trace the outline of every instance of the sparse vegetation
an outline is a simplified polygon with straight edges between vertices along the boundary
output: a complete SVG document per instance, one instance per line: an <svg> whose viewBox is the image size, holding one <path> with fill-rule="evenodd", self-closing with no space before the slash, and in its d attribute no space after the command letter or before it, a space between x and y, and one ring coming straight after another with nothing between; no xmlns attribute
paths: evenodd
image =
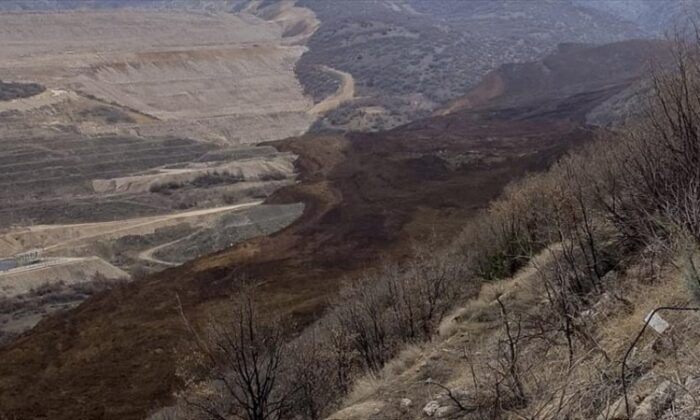
<svg viewBox="0 0 700 420"><path fill-rule="evenodd" d="M386 129L427 116L437 107L464 94L478 83L484 75L502 64L535 60L549 53L561 42L601 43L641 36L641 32L630 24L594 10L567 4L555 7L544 2L530 3L509 2L503 3L476 1L441 1L439 7L433 0L411 0L401 6L391 7L382 2L358 2L346 4L341 14L332 3L316 0L303 0L299 4L314 10L322 24L308 42L309 49L296 66L296 72L306 92L316 98L331 91L332 82L318 72L319 65L326 65L352 74L356 82L358 97L365 97L373 105L382 105L388 109L389 117L366 121L360 104L347 104L315 125L315 129ZM538 30L542 21L551 21L547 31ZM588 26L595 20L596 26Z"/></svg>
<svg viewBox="0 0 700 420"><path fill-rule="evenodd" d="M464 354L457 375L463 383L457 387L446 380L430 379L427 384L442 391L444 412L460 412L460 418L595 418L598 414L610 419L621 406L622 387L617 374L626 343L638 328L616 328L613 342L604 316L632 320L647 307L648 299L686 303L696 298L698 281L696 251L700 238L700 181L696 170L700 165L700 63L700 46L677 40L674 71L658 71L653 73L654 97L645 117L561 160L545 174L534 175L512 185L483 214L472 220L456 243L441 251L429 245L415 251L409 263L398 266L386 264L383 269L349 283L323 319L313 327L313 351L305 351L306 363L331 370L325 375L324 390L333 390L320 399L315 376L306 385L303 402L289 407L307 407L296 414L316 419L337 409L341 396L351 391L350 404L372 398L386 390L388 364L405 346L432 341L447 311L466 296L474 296L483 282L497 282L521 272L516 278L471 301L457 317L473 326L478 342L454 333L447 336L446 347L464 343ZM654 367L644 363L652 349L645 348L632 364L624 382L644 384ZM644 296L644 289L658 291L674 264L682 268L680 276L687 281L668 296ZM669 350L677 360L694 356L671 341ZM697 366L677 374L675 381L681 388L684 376L698 373ZM310 337L303 334L291 342L299 344ZM279 364L293 363L285 352ZM689 396L700 389L684 389ZM696 404L685 412L700 409ZM677 318L680 325L689 320ZM677 333L670 340L682 339ZM665 345L661 338L654 345Z"/></svg>
<svg viewBox="0 0 700 420"><path fill-rule="evenodd" d="M299 182L271 197L272 203L306 202L303 217L289 229L145 279L115 293L105 293L70 312L43 323L14 344L0 349L0 405L21 417L73 418L72 405L78 400L83 417L142 418L146 411L170 402L171 390L183 383L175 378L174 348L185 333L174 309L174 295L179 293L206 346L188 354L197 368L181 398L202 405L184 418L216 416L321 418L346 405L381 400L367 417L408 418L420 411L424 398L448 398L433 405L436 417L451 409L460 416L539 418L551 401L562 401L553 412L596 416L608 398L618 397L616 345L601 339L587 313L607 297L619 308L637 311L639 291L662 284L668 233L654 229L658 250L643 243L627 248L619 229L600 202L608 185L584 157L564 161L549 174L519 183L465 229L465 233L453 246L444 244L510 180L548 165L572 144L588 141L593 130L581 122L588 109L628 85L635 74L611 72L607 59L600 59L602 80L575 80L579 96L553 85L563 100L486 112L479 110L425 120L387 133L289 139L274 145L298 154ZM461 25L479 36L481 27L444 22L423 33L418 25L385 25L369 4L357 27L337 25L337 39L349 39L348 56L366 82L360 85L360 95L389 92L379 103L356 101L363 109L340 109L328 117L364 122L375 129L408 121L407 116L429 115L438 98L449 99L474 82L463 74L473 64L487 70L499 64L483 53L502 53L507 61L535 52L527 42L508 52L498 43L463 42L453 29ZM194 144L188 140L150 141L147 135L166 126L183 136L191 132L167 118L132 128L133 134L89 143L106 151L72 148L66 154L54 135L12 148L5 165L8 185L34 171L42 180L9 190L9 199L23 193L36 206L7 208L16 215L44 221L41 196L70 180L71 198L87 196L96 173L119 194L98 197L132 207L143 206L152 214L176 207L202 207L220 188L214 185L197 195L188 188L172 188L173 194L121 194L117 189L140 185L127 175L174 170L165 178L179 179L189 161L231 160L212 143ZM207 94L245 93L248 86L226 83L228 91L207 90L198 77L215 78L191 51L147 52L162 65L109 63L94 69L102 79L160 78L171 67L165 63L187 59L199 76L186 79L187 89L167 103L179 115L188 110L172 101L192 101L216 107ZM237 272L256 276L260 307L247 332L241 333L240 320L253 318L240 302L222 302L237 289ZM239 363L249 367L274 366L275 386L226 389L228 384L251 383L236 363L251 357L254 350L262 363ZM625 272L638 251L658 256L653 275L638 282L620 283L608 270ZM454 336L436 337L450 308L464 305L475 315L453 323ZM327 312L310 330L284 324L284 343L272 312L304 325L318 319L324 306ZM81 202L82 213L101 220L114 218L88 200ZM204 319L211 313L220 325L229 325L233 334L210 334ZM474 52L486 62L459 64L450 60L459 52ZM574 378L565 384L583 384L572 398L562 397L559 378ZM422 47L444 34L456 42L455 49ZM472 308L469 300L483 283L503 285L483 294ZM424 241L430 228L441 241L408 249L410 240ZM630 380L650 370L648 364L631 361ZM68 127L51 125L52 130L66 129L64 141L87 142ZM39 158L18 171L8 170L25 154ZM506 279L525 270L533 274L518 287ZM351 272L341 298L326 301L339 290L338 279ZM245 136L245 130L230 129L224 137L233 142ZM145 85L135 93L161 98L158 90ZM532 65L560 77L550 61ZM521 21L514 1L515 13L505 16L515 29ZM207 48L213 59L226 69L217 48ZM65 219L78 207L59 202ZM616 65L639 69L628 56ZM253 70L253 79L268 82L270 76ZM190 86L203 86L202 95L190 95ZM233 198L245 184L224 191ZM405 391L413 401L397 403ZM575 376L594 371L594 380ZM382 2L387 11L402 4ZM405 410L395 417L382 410ZM94 167L84 153L101 161ZM199 355L215 356L202 365ZM614 46L605 57L619 57ZM197 253L185 249L183 261ZM264 409L265 400L280 408ZM406 13L413 24L422 18ZM417 86L423 93L405 95ZM509 43L525 35L516 31ZM284 118L274 122L287 130ZM235 355L222 360L221 352ZM386 251L386 264L378 262Z"/></svg>

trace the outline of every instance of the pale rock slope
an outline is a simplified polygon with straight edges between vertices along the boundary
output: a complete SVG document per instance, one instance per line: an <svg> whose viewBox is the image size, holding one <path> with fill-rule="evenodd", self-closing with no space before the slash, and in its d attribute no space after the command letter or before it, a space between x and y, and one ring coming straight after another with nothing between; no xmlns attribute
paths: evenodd
<svg viewBox="0 0 700 420"><path fill-rule="evenodd" d="M294 74L294 65L306 48L302 45L319 24L310 10L293 6L293 2L283 2L272 8L258 9L255 3L241 13L203 13L169 10L86 10L55 12L17 12L0 14L0 80L34 81L53 89L62 89L94 97L109 103L115 103L158 119L150 124L142 124L135 129L145 135L176 134L236 144L264 141L300 134L310 126L315 117L306 112L314 105L304 94Z"/></svg>

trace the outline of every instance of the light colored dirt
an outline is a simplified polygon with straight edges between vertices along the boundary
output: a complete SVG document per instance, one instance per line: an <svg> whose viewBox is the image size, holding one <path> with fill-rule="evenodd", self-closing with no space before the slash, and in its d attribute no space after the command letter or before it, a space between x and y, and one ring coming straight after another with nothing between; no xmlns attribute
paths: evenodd
<svg viewBox="0 0 700 420"><path fill-rule="evenodd" d="M327 420L360 420L370 418L371 416L375 416L382 411L386 404L381 401L376 401L370 400L346 408L331 415Z"/></svg>
<svg viewBox="0 0 700 420"><path fill-rule="evenodd" d="M373 115L384 114L387 112L386 108L385 108L381 106L370 106L366 107L363 107L359 108L359 112L360 110L366 114Z"/></svg>
<svg viewBox="0 0 700 420"><path fill-rule="evenodd" d="M87 258L49 258L39 263L14 269L0 273L0 297L12 297L28 293L34 288L60 281L68 285L73 284L92 281L97 274L107 279L127 279L131 277L125 272L98 257L89 257Z"/></svg>
<svg viewBox="0 0 700 420"><path fill-rule="evenodd" d="M473 89L464 96L456 99L451 102L444 107L435 111L434 115L446 115L461 109L471 109L480 106L497 97L504 93L505 85L503 80L497 72L491 72L485 76L481 82Z"/></svg>
<svg viewBox="0 0 700 420"><path fill-rule="evenodd" d="M49 106L54 105L69 99L75 99L79 96L73 92L57 89L51 89L27 98L22 98L4 102L0 102L0 112L14 111L25 112L45 106Z"/></svg>
<svg viewBox="0 0 700 420"><path fill-rule="evenodd" d="M138 258L145 261L161 265L170 266L176 266L182 264L180 263L170 262L156 258L152 255L160 250L185 240L199 232L195 231L194 233L160 245L151 248L146 250L139 253Z"/></svg>
<svg viewBox="0 0 700 420"><path fill-rule="evenodd" d="M256 201L247 203L155 216L138 218L109 222L56 225L35 225L5 234L1 237L22 245L22 250L39 248L48 253L56 253L66 249L72 249L86 243L100 239L113 239L128 235L143 235L152 233L158 228L175 225L179 223L187 222L195 224L200 223L209 216L228 211L237 210L259 205L263 201Z"/></svg>
<svg viewBox="0 0 700 420"><path fill-rule="evenodd" d="M16 254L21 252L23 248L22 245L12 238L8 237L0 237L0 256L7 256Z"/></svg>
<svg viewBox="0 0 700 420"><path fill-rule="evenodd" d="M306 48L302 45L319 25L311 11L294 6L292 2L284 2L261 18L247 13L196 13L179 11L129 10L10 13L0 14L0 38L4 47L0 51L0 80L32 80L52 88L83 92L110 103L117 103L158 118L157 131L167 131L171 121L179 134L234 143L270 140L301 134L313 123L313 115L306 112L314 105L310 98L305 97L294 73L294 65Z"/></svg>
<svg viewBox="0 0 700 420"><path fill-rule="evenodd" d="M269 6L263 10L259 10L260 0L251 1L248 11L263 16L266 20L274 22L282 28L284 45L303 45L313 34L318 28L320 23L315 14L312 10L302 7L297 7L294 0L281 0L276 4Z"/></svg>
<svg viewBox="0 0 700 420"><path fill-rule="evenodd" d="M336 108L342 104L342 103L353 99L355 94L355 89L354 80L351 74L326 66L322 66L322 70L335 74L341 78L341 84L336 92L332 95L324 99L309 110L309 114L316 116L318 116Z"/></svg>
<svg viewBox="0 0 700 420"><path fill-rule="evenodd" d="M296 156L289 154L281 154L276 156L242 160L214 166L202 163L193 163L182 169L160 169L156 173L108 179L99 179L92 182L93 189L98 193L132 193L147 192L154 186L172 182L181 184L190 182L203 175L216 173L237 176L243 181L258 181L267 176L291 177L294 172L294 163Z"/></svg>

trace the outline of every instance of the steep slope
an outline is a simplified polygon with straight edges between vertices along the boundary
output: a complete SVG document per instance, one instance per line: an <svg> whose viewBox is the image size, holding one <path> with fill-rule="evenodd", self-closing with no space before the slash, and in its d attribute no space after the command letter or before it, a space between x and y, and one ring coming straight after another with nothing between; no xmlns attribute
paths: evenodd
<svg viewBox="0 0 700 420"><path fill-rule="evenodd" d="M453 101L436 113L444 114L460 110L485 107L502 108L518 107L524 103L538 102L542 103L603 88L611 88L629 83L650 70L650 65L663 63L670 59L669 43L665 41L643 40L632 40L600 46L575 44L560 44L555 53L538 62L518 64L507 64L486 75L481 83L466 95Z"/></svg>
<svg viewBox="0 0 700 420"><path fill-rule="evenodd" d="M626 18L623 8L613 8L573 1L531 1L387 0L342 2L319 0L225 0L220 1L206 0L140 0L78 1L48 0L12 1L0 3L0 10L50 10L115 11L136 10L173 13L185 11L201 13L251 15L278 26L285 46L309 46L294 68L307 97L319 101L335 92L341 83L341 74L351 75L356 85L356 96L324 110L315 127L374 131L400 125L429 115L431 111L467 92L488 72L505 63L537 60L551 52L559 42L603 43L658 34L641 20ZM129 100L132 104L173 118L173 110L160 109L166 103L177 106L188 118L205 113L204 128L234 138L241 129L252 132L253 128L264 131L247 141L271 138L269 132L288 127L298 130L311 123L296 111L305 105L290 91L276 106L269 104L275 118L261 118L257 109L241 114L240 97L257 104L259 99L249 98L250 92L235 98L212 81L220 78L221 69L213 72L212 63L190 55L188 61L203 61L196 66L205 76L182 87L185 94L167 95L167 83L154 89L155 98L140 96L131 91L128 97L106 82L123 82L142 67L148 79L148 69L162 71L171 79L187 71L163 63L146 61L141 67L131 64L139 59L116 58L116 63L105 63L103 72L93 77L102 85L97 93ZM273 61L279 50L261 52L249 45L256 70L255 61ZM289 68L272 65L275 71L261 75L280 84L289 82L283 76ZM228 62L234 53L228 50L213 52L209 60ZM215 104L226 109L225 115L238 115L241 122L210 113ZM296 61L301 51L290 47L285 63ZM206 93L195 95L193 89L195 83ZM238 74L240 68L227 68L224 73ZM122 74L124 61L129 74ZM194 109L187 100L196 99ZM258 27L257 32L266 32L267 28ZM166 95L169 102L157 100ZM185 129L195 130L185 123ZM234 84L236 80L223 77Z"/></svg>
<svg viewBox="0 0 700 420"><path fill-rule="evenodd" d="M294 6L294 2L283 2L273 8L258 9L251 7L238 13L205 13L183 10L158 9L76 10L56 12L13 12L0 14L0 36L6 44L1 53L0 78L7 80L31 80L55 89L81 93L108 103L115 103L149 116L154 120L131 129L147 135L176 133L187 136L230 144L251 143L302 134L312 124L314 117L306 112L314 105L304 95L292 70L304 50L303 44L316 28L317 22L312 12ZM300 32L290 32L290 27L298 27Z"/></svg>
<svg viewBox="0 0 700 420"><path fill-rule="evenodd" d="M484 418L496 404L489 397L500 363L505 365L504 346L508 342L504 332L503 313L505 309L517 343L517 357L528 399L526 404L509 406L508 384L502 384L500 410L495 410L494 418L581 419L692 419L699 415L700 376L695 355L699 322L697 315L689 311L661 311L656 315L661 318L662 328L649 326L627 361L629 369L627 379L629 407L631 416L627 415L621 384L620 367L626 352L652 310L660 306L695 307L682 274L667 265L651 271L642 257L635 258L605 277L606 293L591 298L589 309L576 317L577 329L585 329L589 343L577 337L574 366L567 366L565 346L546 336L544 320L554 317L547 304L543 273L553 270L562 247L552 246L533 258L531 263L511 277L484 284L474 296L464 302L442 322L438 337L429 343L408 346L381 371L358 381L351 396L329 420L397 420L435 418L473 420Z"/></svg>
<svg viewBox="0 0 700 420"><path fill-rule="evenodd" d="M260 2L170 2L132 1L96 2L0 2L0 37L4 43L0 56L0 142L4 147L0 162L0 213L1 259L11 266L29 249L40 255L37 264L49 258L98 257L136 276L231 246L244 239L282 229L300 214L300 206L248 208L281 187L294 183L294 156L249 144L303 134L313 121L312 101L304 96L293 70L308 38L319 25L314 13L287 0L265 5ZM10 280L23 294L0 292L0 341L5 340L52 312L74 306L103 286L94 270L32 270ZM87 292L71 290L75 282L88 283ZM141 258L150 249L160 247L157 258ZM52 305L51 301L65 300L72 293L70 304ZM202 238L216 231L211 240ZM268 217L257 217L269 210Z"/></svg>
<svg viewBox="0 0 700 420"><path fill-rule="evenodd" d="M0 406L9 417L67 419L78 418L136 419L168 402L179 384L175 373L179 358L178 343L186 336L178 311L178 298L193 321L201 321L215 308L226 304L243 276L259 283L265 310L290 320L290 332L315 319L346 276L372 267L383 257L400 258L408 254L411 242L435 234L446 240L479 208L496 196L507 182L526 173L544 168L569 148L590 140L596 134L583 123L587 112L631 83L626 78L612 84L600 74L615 75L605 66L591 68L589 90L541 103L526 103L500 110L474 108L420 121L385 133L318 136L309 135L276 143L277 148L297 154L301 183L278 191L268 203L304 202L306 206L302 217L285 230L266 238L259 238L98 295L71 311L48 319L0 351ZM593 50L604 64L611 50Z"/></svg>

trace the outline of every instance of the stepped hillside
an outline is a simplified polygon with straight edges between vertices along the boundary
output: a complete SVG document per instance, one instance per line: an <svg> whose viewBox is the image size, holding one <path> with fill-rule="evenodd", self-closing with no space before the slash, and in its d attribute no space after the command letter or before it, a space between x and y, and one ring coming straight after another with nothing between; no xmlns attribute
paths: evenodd
<svg viewBox="0 0 700 420"><path fill-rule="evenodd" d="M281 187L295 183L294 156L255 143L300 135L316 120L313 101L305 96L293 70L318 22L313 13L288 1L266 6L248 2L159 2L27 2L0 2L0 38L2 42L0 72L0 212L0 261L14 269L0 270L0 296L0 342L6 342L55 311L72 307L112 283L99 281L104 273L125 272L134 277L178 265L194 257L221 250L251 237L268 234L289 224L301 213L301 204L262 206L262 200ZM37 267L16 267L24 252L38 252ZM70 269L75 265L85 265L85 270ZM93 265L96 256L102 263Z"/></svg>
<svg viewBox="0 0 700 420"><path fill-rule="evenodd" d="M278 16L272 13L266 21L246 12L205 14L178 10L86 10L55 12L17 12L1 14L2 28L0 35L6 44L1 53L0 78L5 80L32 81L52 88L75 92L108 103L117 104L151 117L155 122L137 130L143 134L172 133L233 144L259 142L303 133L314 120L307 112L313 105L303 94L293 72L294 65L303 52L303 37L285 37L285 24L309 25L311 33L315 24L314 16L290 4L276 12L284 15L285 21L274 21Z"/></svg>
<svg viewBox="0 0 700 420"><path fill-rule="evenodd" d="M585 123L588 113L641 77L647 60L668 50L661 43L620 43L607 48L573 47L601 65L591 67L588 80L565 66L553 66L549 76L564 94L542 103L533 92L534 102L520 101L502 106L496 102L432 117L385 132L309 135L273 143L278 150L300 156L296 162L300 183L279 190L267 200L268 205L302 201L305 205L303 215L287 228L275 234L250 241L94 296L73 310L45 319L36 327L0 349L0 404L7 416L22 417L135 419L173 402L173 392L183 385L176 373L182 340L187 336L177 305L195 323L205 322L207 314L226 306L245 276L257 283L265 315L274 313L290 322L289 331L295 331L317 319L344 279L378 265L382 258L406 259L412 252L412 243L435 235L447 242L480 209L500 194L507 183L525 174L544 169L571 148L588 143L599 131ZM566 54L566 47L546 59L553 63L567 63L557 55ZM615 72L619 68L639 69L636 74ZM638 47L640 54L620 53Z"/></svg>

